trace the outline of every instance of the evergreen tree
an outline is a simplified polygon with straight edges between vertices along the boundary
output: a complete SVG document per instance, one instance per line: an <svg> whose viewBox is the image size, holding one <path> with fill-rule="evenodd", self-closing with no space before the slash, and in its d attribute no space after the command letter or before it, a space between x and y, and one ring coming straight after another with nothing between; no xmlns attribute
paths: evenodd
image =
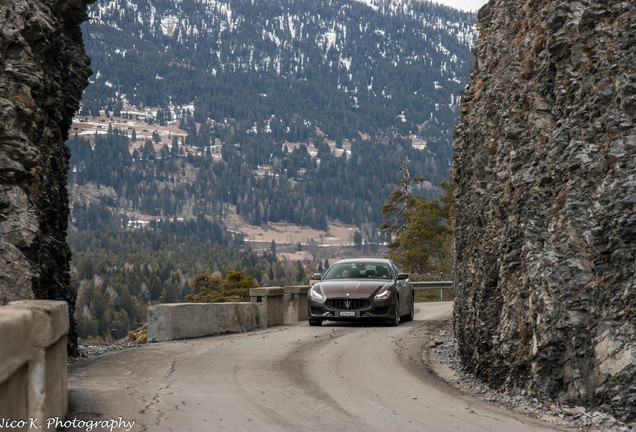
<svg viewBox="0 0 636 432"><path fill-rule="evenodd" d="M233 301L249 301L249 289L257 287L258 285L253 277L245 275L243 272L231 270L227 272L225 280L223 284L222 291L226 300Z"/></svg>
<svg viewBox="0 0 636 432"><path fill-rule="evenodd" d="M454 201L453 193L454 185L445 181L441 185L445 192L440 199L428 200L421 195L413 196L410 189L415 185L425 180L420 177L410 177L406 164L401 169L404 177L397 183L401 186L394 191L382 208L382 215L389 220L380 225L380 229L391 235L392 239L388 245L390 258L408 270L420 274L434 271L449 272L452 267L452 245L453 237L451 215L451 207Z"/></svg>
<svg viewBox="0 0 636 432"><path fill-rule="evenodd" d="M222 288L223 282L221 276L217 274L211 274L201 273L194 277L191 285L199 291L195 295L190 294L185 297L185 302L196 303L211 303L224 302L225 298L222 292Z"/></svg>

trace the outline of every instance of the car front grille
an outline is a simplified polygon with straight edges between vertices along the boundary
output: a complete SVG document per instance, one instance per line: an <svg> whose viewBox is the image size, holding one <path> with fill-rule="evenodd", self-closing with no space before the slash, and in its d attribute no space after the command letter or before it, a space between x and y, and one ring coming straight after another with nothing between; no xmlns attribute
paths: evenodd
<svg viewBox="0 0 636 432"><path fill-rule="evenodd" d="M330 298L325 301L325 306L331 309L342 310L359 310L368 308L370 305L369 299L353 298Z"/></svg>

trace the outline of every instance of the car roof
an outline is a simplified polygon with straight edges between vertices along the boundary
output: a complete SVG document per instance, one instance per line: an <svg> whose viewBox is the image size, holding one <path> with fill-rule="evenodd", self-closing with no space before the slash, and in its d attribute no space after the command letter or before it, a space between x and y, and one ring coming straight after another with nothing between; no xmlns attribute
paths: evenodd
<svg viewBox="0 0 636 432"><path fill-rule="evenodd" d="M375 258L372 257L368 258L357 258L343 259L339 260L333 264L344 263L358 263L362 262L375 263L391 263L391 260L383 258Z"/></svg>

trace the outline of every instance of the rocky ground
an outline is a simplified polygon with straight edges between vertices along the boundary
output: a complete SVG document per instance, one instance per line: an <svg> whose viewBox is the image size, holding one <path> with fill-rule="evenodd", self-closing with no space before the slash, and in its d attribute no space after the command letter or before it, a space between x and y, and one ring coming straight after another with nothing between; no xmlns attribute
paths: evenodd
<svg viewBox="0 0 636 432"><path fill-rule="evenodd" d="M142 344L146 343L147 337L147 324L144 324L143 326L134 331L130 331L127 337L121 339L111 344L93 345L86 344L81 341L78 345L79 356L69 358L69 363L77 361L83 358L92 357L104 354L137 347Z"/></svg>
<svg viewBox="0 0 636 432"><path fill-rule="evenodd" d="M69 357L69 363L77 361L83 358L98 356L103 354L116 352L121 350L130 349L134 348L138 346L135 342L131 342L127 339L124 339L114 344L108 345L85 345L79 344L78 347L79 353L79 357Z"/></svg>
<svg viewBox="0 0 636 432"><path fill-rule="evenodd" d="M601 432L636 431L636 422L624 423L615 418L611 414L587 409L580 406L567 406L557 402L551 403L541 403L537 399L523 395L514 395L508 392L501 392L493 390L478 380L471 374L463 370L456 352L456 343L451 322L447 322L442 326L432 331L430 335L431 341L422 354L425 363L431 366L438 375L456 388L463 392L509 409L515 412L522 413L557 425L576 428L581 431L590 432Z"/></svg>

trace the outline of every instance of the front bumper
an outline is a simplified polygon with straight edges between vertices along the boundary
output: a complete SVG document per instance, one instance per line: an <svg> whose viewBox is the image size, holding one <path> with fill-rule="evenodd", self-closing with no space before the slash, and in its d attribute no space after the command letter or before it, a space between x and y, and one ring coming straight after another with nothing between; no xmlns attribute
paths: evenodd
<svg viewBox="0 0 636 432"><path fill-rule="evenodd" d="M390 319L394 316L396 304L393 299L381 300L376 300L352 298L329 298L322 302L318 302L308 299L308 319L316 319L337 321L364 320L371 320ZM349 301L349 307L347 307L347 301Z"/></svg>

